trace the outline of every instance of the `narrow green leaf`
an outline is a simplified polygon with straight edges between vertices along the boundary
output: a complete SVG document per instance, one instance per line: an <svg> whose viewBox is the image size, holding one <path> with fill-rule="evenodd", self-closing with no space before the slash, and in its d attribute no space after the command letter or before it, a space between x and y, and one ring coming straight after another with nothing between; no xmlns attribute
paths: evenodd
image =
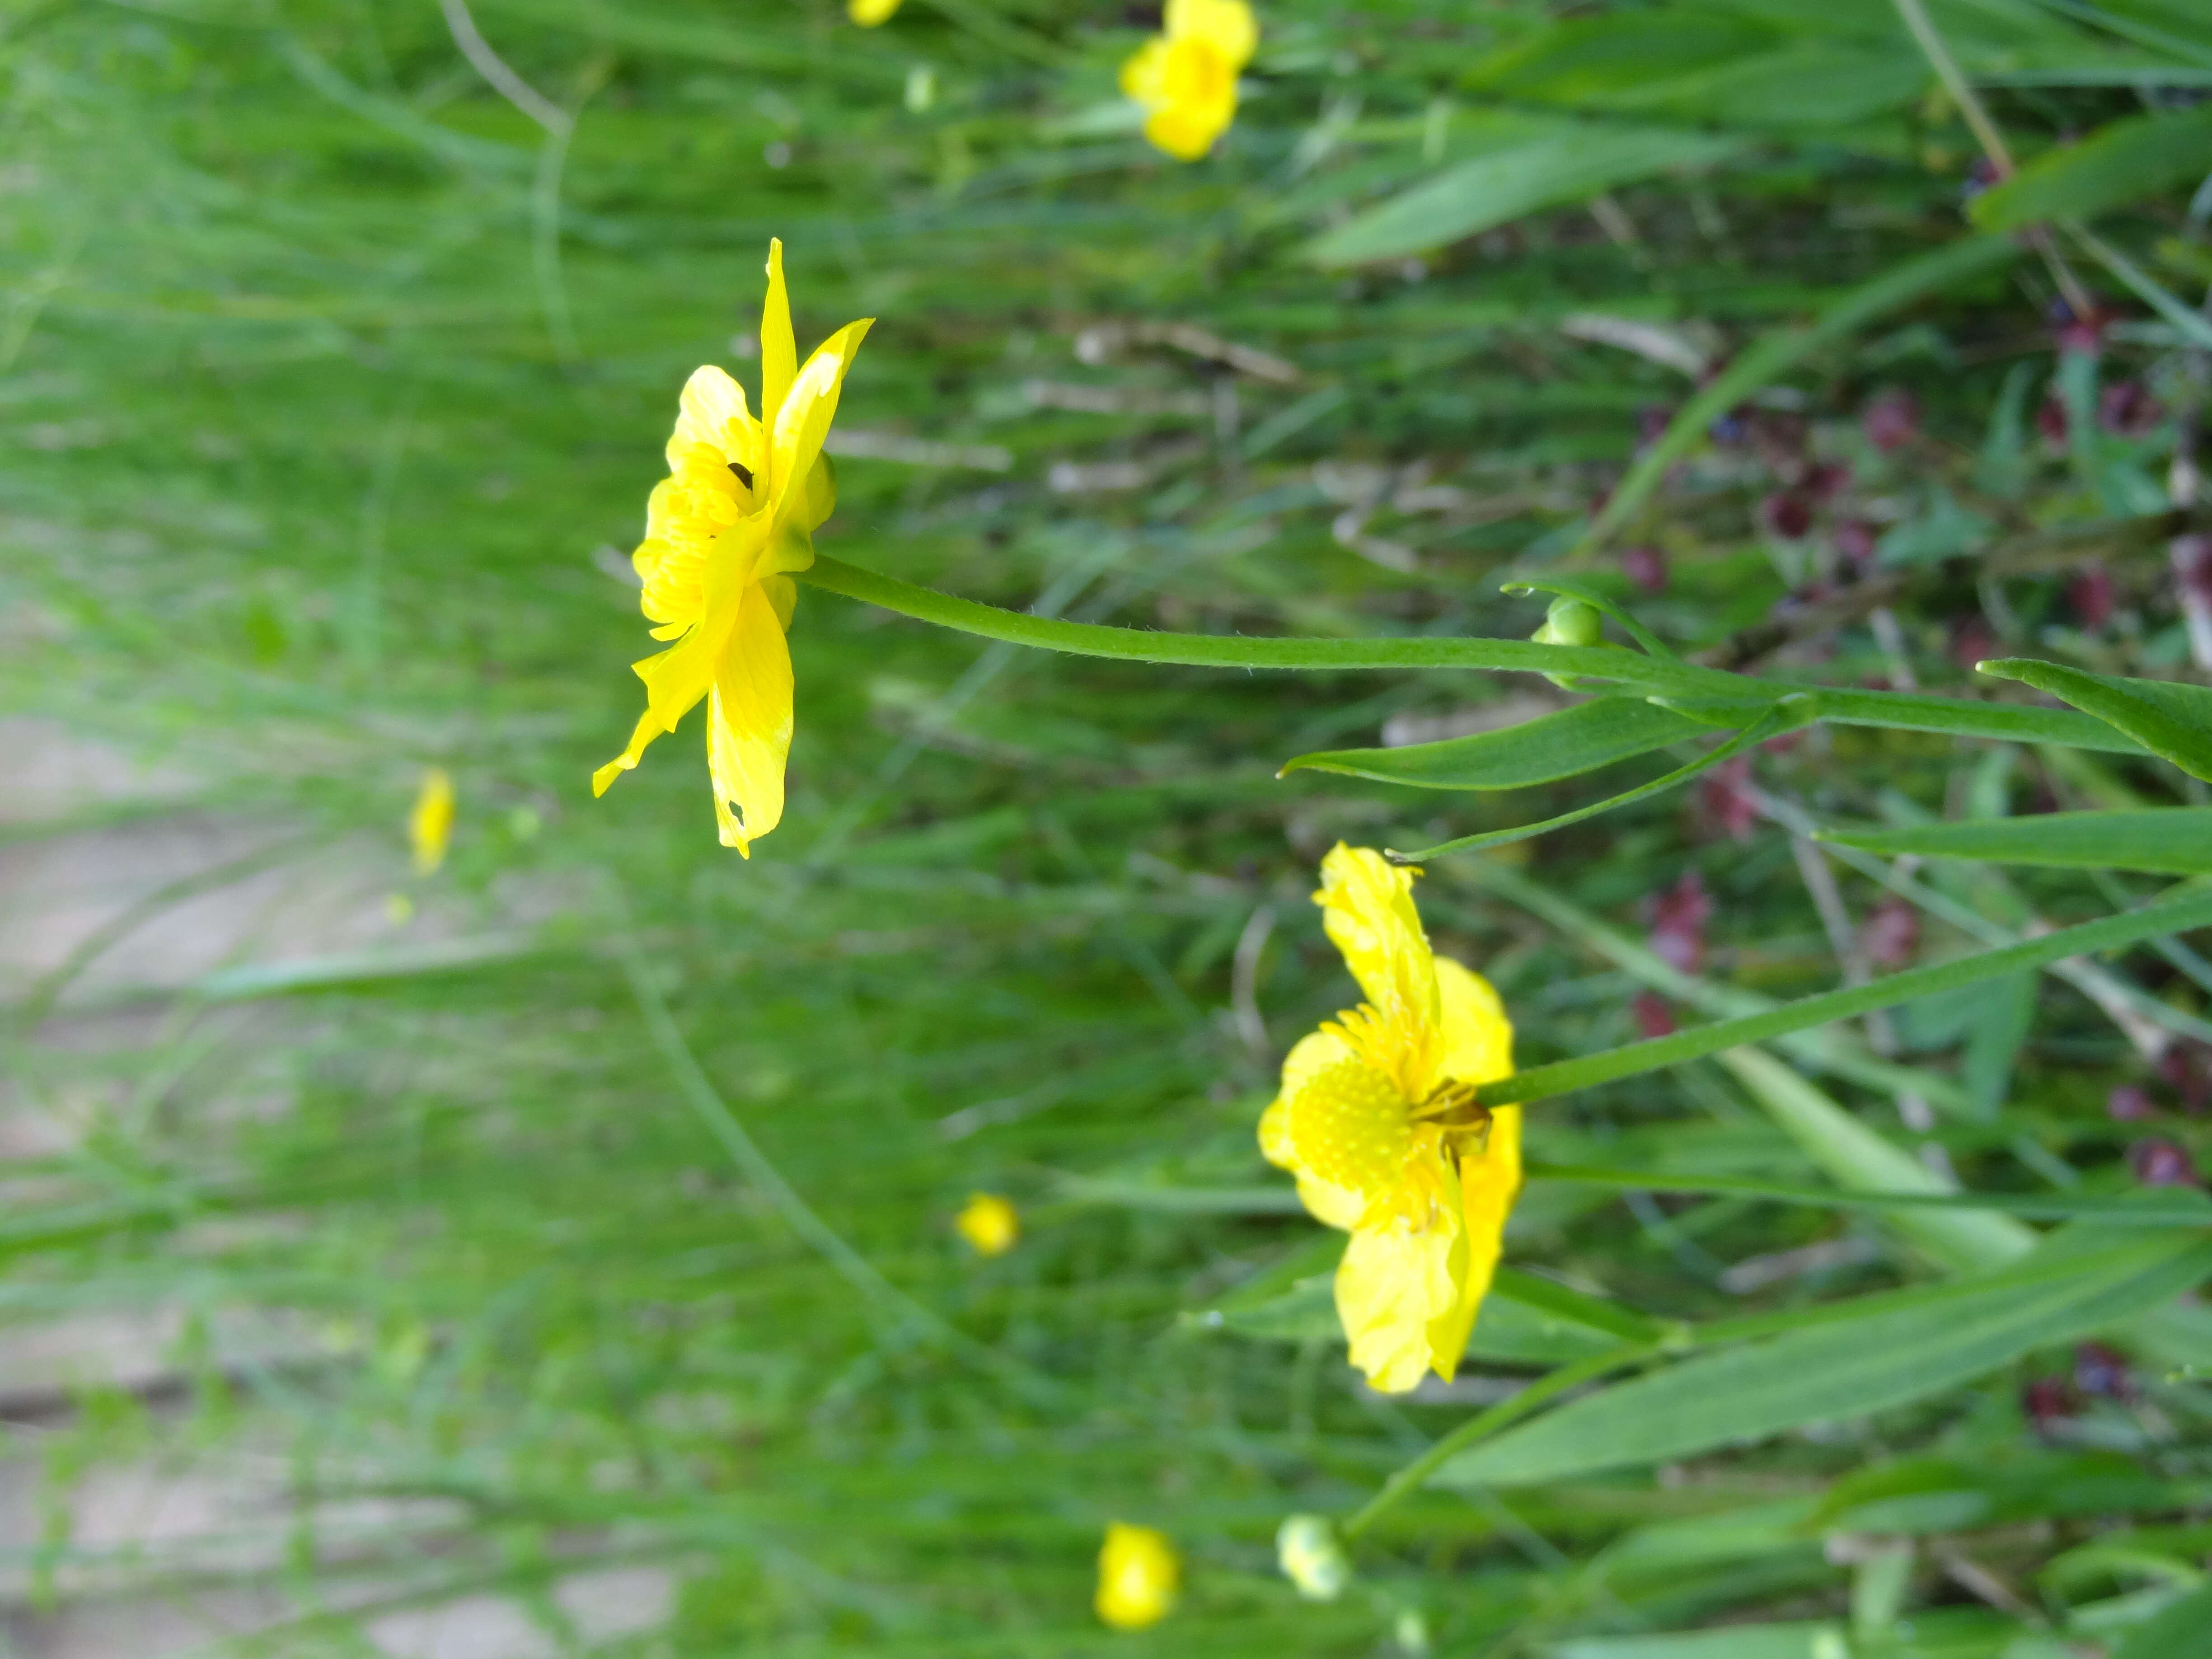
<svg viewBox="0 0 2212 1659"><path fill-rule="evenodd" d="M1322 265L1345 265L1419 253L1562 203L1585 200L1607 190L1681 167L1708 166L1724 161L1746 147L1741 137L1650 127L1593 126L1558 133L1458 163L1308 243L1306 257Z"/></svg>
<svg viewBox="0 0 2212 1659"><path fill-rule="evenodd" d="M1552 1364L1583 1359L1617 1346L1619 1337L1578 1319L1495 1292L1484 1304L1466 1352L1470 1358L1495 1363ZM1300 1343L1310 1341L1342 1342L1344 1334L1334 1297L1334 1274L1322 1273L1304 1279L1280 1295L1250 1305L1224 1305L1183 1316L1183 1324L1201 1330L1221 1330L1255 1340Z"/></svg>
<svg viewBox="0 0 2212 1659"><path fill-rule="evenodd" d="M1843 1627L1834 1622L1759 1623L1675 1633L1577 1638L1550 1644L1543 1650L1547 1659L1822 1659L1825 1655L1850 1651L1843 1646Z"/></svg>
<svg viewBox="0 0 2212 1659"><path fill-rule="evenodd" d="M2158 1202L2142 1203L2139 1194L2088 1197L1953 1191L1938 1186L1903 1190L1840 1190L1749 1177L1530 1162L1524 1166L1528 1181L1653 1192L1741 1196L1814 1207L1848 1210L1984 1211L2021 1218L2057 1221L2088 1220L2133 1229L2212 1225L2212 1202L2194 1189L2160 1189ZM1621 1330L1621 1335L1650 1334L1641 1330ZM1900 1152L1896 1156L1920 1167Z"/></svg>
<svg viewBox="0 0 2212 1659"><path fill-rule="evenodd" d="M1921 694L1810 687L1802 694L1811 698L1820 718L1828 721L2026 744L2053 744L2115 753L2140 754L2144 747L2100 720L2070 710Z"/></svg>
<svg viewBox="0 0 2212 1659"><path fill-rule="evenodd" d="M538 943L531 934L505 932L387 950L340 953L235 966L208 975L192 987L194 994L210 1001L239 1001L467 971L495 963L514 960L529 953Z"/></svg>
<svg viewBox="0 0 2212 1659"><path fill-rule="evenodd" d="M1710 726L1638 698L1613 696L1592 700L1503 729L1398 748L1322 751L1297 757L1282 766L1279 775L1298 769L1317 769L1424 788L1461 790L1497 790L1520 787L1579 775L1711 731Z"/></svg>
<svg viewBox="0 0 2212 1659"><path fill-rule="evenodd" d="M1502 1266L1494 1272L1491 1297L1502 1298L1619 1340L1643 1341L1657 1340L1667 1333L1665 1324L1613 1301L1577 1291L1549 1279Z"/></svg>
<svg viewBox="0 0 2212 1659"><path fill-rule="evenodd" d="M2212 1267L2212 1239L2183 1233L2088 1254L2075 1254L2053 1241L2016 1270L1989 1276L1931 1305L1878 1310L1689 1360L1583 1397L1450 1459L1431 1483L1453 1486L1522 1485L1697 1454L1822 1421L1852 1419L1911 1402L1967 1382L2035 1348L2072 1340L2192 1289Z"/></svg>
<svg viewBox="0 0 2212 1659"><path fill-rule="evenodd" d="M2021 943L1791 1002L1771 1012L1727 1020L1589 1055L1529 1069L1480 1088L1477 1098L1487 1105L1530 1102L1651 1071L1991 978L2212 923L2212 893L2199 890L2166 898L2125 914L2062 929Z"/></svg>
<svg viewBox="0 0 2212 1659"><path fill-rule="evenodd" d="M1814 839L1887 856L1905 854L2012 864L2137 871L2179 876L2212 874L2212 808L2178 807L2131 811L2078 811L1877 830L1821 831Z"/></svg>
<svg viewBox="0 0 2212 1659"><path fill-rule="evenodd" d="M2171 1601L2148 1620L2136 1626L2113 1656L2113 1659L2182 1659L2209 1650L2205 1644L2206 1632L2212 1631L2212 1583L2207 1583Z"/></svg>
<svg viewBox="0 0 2212 1659"><path fill-rule="evenodd" d="M1455 852L1472 851L1519 842L1577 823L1676 787L1765 740L1809 721L1809 711L1800 700L1792 698L1771 707L1756 722L1694 760L1644 784L1552 818L1506 830L1474 834L1409 854L1386 848L1386 856L1398 863L1420 862Z"/></svg>
<svg viewBox="0 0 2212 1659"><path fill-rule="evenodd" d="M1754 1048L1724 1051L1718 1058L1759 1105L1823 1170L1844 1187L1864 1192L1891 1192L1949 1198L1954 1189L1908 1152L1896 1146L1779 1060ZM1888 1226L1929 1259L1956 1273L1997 1267L2026 1255L2037 1242L2034 1231L2010 1217L1984 1212L1899 1209L1886 1218Z"/></svg>
<svg viewBox="0 0 2212 1659"><path fill-rule="evenodd" d="M2079 143L2051 149L2023 167L2010 178L1977 196L1968 206L1968 217L1983 231L2006 231L2064 217L2088 218L2185 183L2195 185L2212 165L2212 104L2200 104L2178 112L2140 115L2111 122Z"/></svg>
<svg viewBox="0 0 2212 1659"><path fill-rule="evenodd" d="M2212 689L2161 681L2097 675L2062 665L2033 659L2011 659L1984 661L1976 665L1980 672L2026 684L2057 697L2112 726L2199 780L2212 781Z"/></svg>
<svg viewBox="0 0 2212 1659"><path fill-rule="evenodd" d="M2145 302L2185 339L2201 349L2212 348L2212 321L2200 310L2185 302L2122 252L2078 223L2069 221L2063 227L2095 259Z"/></svg>

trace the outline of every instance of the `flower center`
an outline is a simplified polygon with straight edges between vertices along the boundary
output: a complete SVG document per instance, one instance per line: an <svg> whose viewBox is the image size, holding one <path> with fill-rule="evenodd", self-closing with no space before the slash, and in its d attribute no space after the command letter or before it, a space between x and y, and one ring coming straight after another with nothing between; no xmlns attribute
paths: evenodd
<svg viewBox="0 0 2212 1659"><path fill-rule="evenodd" d="M1389 1077L1360 1058L1348 1058L1334 1063L1311 1077L1289 1104L1290 1139L1298 1165L1316 1178L1371 1200L1390 1193L1401 1184L1407 1156L1413 1149L1415 1135L1404 1097Z"/></svg>

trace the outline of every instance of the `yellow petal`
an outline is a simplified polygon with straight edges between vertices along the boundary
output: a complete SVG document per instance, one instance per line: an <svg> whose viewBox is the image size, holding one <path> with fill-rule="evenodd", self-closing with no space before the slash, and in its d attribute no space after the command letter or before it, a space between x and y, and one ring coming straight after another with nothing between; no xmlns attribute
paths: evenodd
<svg viewBox="0 0 2212 1659"><path fill-rule="evenodd" d="M1337 1307L1349 1344L1349 1358L1379 1392L1410 1391L1431 1368L1448 1376L1458 1357L1457 1349L1439 1355L1437 1343L1458 1316L1467 1255L1464 1235L1457 1216L1447 1212L1431 1225L1418 1229L1401 1224L1353 1231L1334 1280Z"/></svg>
<svg viewBox="0 0 2212 1659"><path fill-rule="evenodd" d="M702 633L695 630L672 647L631 665L647 687L648 708L638 721L623 753L593 774L594 795L603 794L617 774L635 768L646 747L661 733L672 731L683 717L708 690L711 663Z"/></svg>
<svg viewBox="0 0 2212 1659"><path fill-rule="evenodd" d="M775 520L779 529L787 524L802 524L812 497L807 485L837 407L842 380L872 319L862 319L847 325L817 347L791 382L787 396L780 405L773 427L771 471L775 481ZM780 560L788 549L801 545L795 538L779 538L770 552L782 568L804 568L805 565L781 565ZM811 563L811 544L805 544L806 558Z"/></svg>
<svg viewBox="0 0 2212 1659"><path fill-rule="evenodd" d="M637 721L627 747L616 759L594 771L592 781L594 797L603 796L616 777L637 765L644 750L665 730L649 708Z"/></svg>
<svg viewBox="0 0 2212 1659"><path fill-rule="evenodd" d="M836 501L837 485L833 459L826 452L820 454L806 476L802 503L793 514L798 523L809 532L820 526L834 512Z"/></svg>
<svg viewBox="0 0 2212 1659"><path fill-rule="evenodd" d="M455 812L455 797L451 778L442 768L431 768L423 772L416 799L409 816L408 827L415 870L421 874L428 874L440 867L446 855Z"/></svg>
<svg viewBox="0 0 2212 1659"><path fill-rule="evenodd" d="M1502 1250L1504 1229L1522 1182L1522 1111L1516 1105L1494 1109L1486 1140L1479 1152L1462 1153L1461 1168L1466 1246L1458 1304L1450 1321L1432 1332L1432 1345L1450 1361L1438 1365L1440 1374L1449 1378L1475 1323L1480 1307L1491 1285Z"/></svg>
<svg viewBox="0 0 2212 1659"><path fill-rule="evenodd" d="M1480 1085L1512 1075L1512 1029L1496 992L1487 981L1450 957L1435 957L1433 964L1438 988L1443 1050L1440 1069L1443 1076L1462 1082Z"/></svg>
<svg viewBox="0 0 2212 1659"><path fill-rule="evenodd" d="M1104 1623L1119 1629L1139 1629L1158 1622L1172 1610L1179 1585L1180 1561L1168 1537L1156 1529L1115 1522L1109 1523L1098 1560L1099 1576L1094 1607Z"/></svg>
<svg viewBox="0 0 2212 1659"><path fill-rule="evenodd" d="M1203 159L1230 122L1226 112L1179 104L1170 104L1156 109L1146 119L1144 128L1145 136L1155 147L1182 161L1194 161Z"/></svg>
<svg viewBox="0 0 2212 1659"><path fill-rule="evenodd" d="M708 722L708 757L720 839L750 857L750 841L770 832L780 820L784 805L784 774L793 726L793 681L787 643L771 596L757 583L742 594L736 623L716 665Z"/></svg>
<svg viewBox="0 0 2212 1659"><path fill-rule="evenodd" d="M1165 38L1155 37L1145 42L1124 64L1120 72L1120 86L1124 94L1150 107L1166 101L1166 81L1170 46Z"/></svg>
<svg viewBox="0 0 2212 1659"><path fill-rule="evenodd" d="M796 362L795 341L782 264L782 247L780 239L772 239L767 267L769 281L759 333L763 377L761 422L764 427L774 427L793 376Z"/></svg>
<svg viewBox="0 0 2212 1659"><path fill-rule="evenodd" d="M848 0L848 15L851 21L860 27L878 27L886 21L898 10L902 0Z"/></svg>
<svg viewBox="0 0 2212 1659"><path fill-rule="evenodd" d="M1247 0L1167 0L1163 19L1164 33L1172 40L1201 41L1220 55L1232 70L1240 69L1249 61L1256 47L1259 32L1256 17Z"/></svg>
<svg viewBox="0 0 2212 1659"><path fill-rule="evenodd" d="M681 393L679 416L667 447L672 471L678 465L680 452L701 444L715 449L723 463L734 460L753 471L752 455L757 453L759 425L750 414L743 386L718 366L706 365L696 369Z"/></svg>
<svg viewBox="0 0 2212 1659"><path fill-rule="evenodd" d="M1431 1029L1439 1019L1437 985L1433 957L1411 894L1416 871L1391 865L1371 848L1352 848L1340 842L1322 860L1322 888L1313 896L1324 910L1324 927L1362 988L1367 1000L1387 1022Z"/></svg>

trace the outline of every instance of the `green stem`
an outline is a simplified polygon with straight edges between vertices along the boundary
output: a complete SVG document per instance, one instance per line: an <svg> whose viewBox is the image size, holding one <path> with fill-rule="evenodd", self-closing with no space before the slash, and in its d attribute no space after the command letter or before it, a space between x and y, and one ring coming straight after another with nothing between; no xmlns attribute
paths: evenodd
<svg viewBox="0 0 2212 1659"><path fill-rule="evenodd" d="M1382 1489L1339 1528L1346 1540L1356 1539L1454 1455L1469 1445L1514 1423L1567 1390L1659 1352L1660 1343L1637 1341L1559 1368L1518 1393L1468 1419L1390 1477Z"/></svg>
<svg viewBox="0 0 2212 1659"><path fill-rule="evenodd" d="M1548 819L1507 830L1478 833L1408 854L1386 848L1386 857L1396 864L1418 864L1450 854L1510 844L1552 831L1678 786L1779 732L1808 722L1809 709L1786 719L1785 702L1771 705L1747 726L1701 757L1644 785Z"/></svg>
<svg viewBox="0 0 2212 1659"><path fill-rule="evenodd" d="M1770 1012L1742 1017L1565 1061L1539 1066L1480 1087L1476 1099L1488 1106L1528 1103L1662 1068L1979 981L2212 923L2212 892L2200 888L2131 912L2060 930L2018 945L1885 977L1871 983L1802 999Z"/></svg>
<svg viewBox="0 0 2212 1659"><path fill-rule="evenodd" d="M1162 664L1249 670L1338 671L1448 668L1576 674L1679 695L1746 697L1782 694L1741 676L1615 648L1547 646L1529 641L1470 638L1317 640L1192 635L1066 622L964 600L818 556L808 569L793 574L800 582L956 631L1062 653Z"/></svg>

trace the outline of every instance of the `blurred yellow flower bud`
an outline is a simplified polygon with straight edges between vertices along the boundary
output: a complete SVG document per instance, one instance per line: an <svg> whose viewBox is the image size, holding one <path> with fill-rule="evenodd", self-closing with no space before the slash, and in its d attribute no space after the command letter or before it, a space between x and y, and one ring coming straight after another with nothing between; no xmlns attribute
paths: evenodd
<svg viewBox="0 0 2212 1659"><path fill-rule="evenodd" d="M1100 1620L1116 1629L1132 1630L1146 1627L1164 1619L1173 1609L1180 1577L1179 1559L1167 1536L1156 1529L1115 1522L1109 1523L1099 1559L1099 1581L1095 1604Z"/></svg>
<svg viewBox="0 0 2212 1659"><path fill-rule="evenodd" d="M975 1193L955 1218L954 1227L978 1254L987 1257L1002 1255L1011 1249L1019 1238L1018 1212L1008 1200L997 1194Z"/></svg>
<svg viewBox="0 0 2212 1659"><path fill-rule="evenodd" d="M1297 1513L1286 1518L1279 1529L1276 1540L1279 1568L1304 1599L1317 1601L1332 1601L1340 1595L1352 1577L1352 1565L1330 1522L1325 1516Z"/></svg>
<svg viewBox="0 0 2212 1659"><path fill-rule="evenodd" d="M434 872L444 861L454 817L455 796L450 776L443 769L433 768L424 771L416 799L408 819L408 832L413 853L414 867L420 875Z"/></svg>
<svg viewBox="0 0 2212 1659"><path fill-rule="evenodd" d="M889 20L899 9L902 0L848 0L848 16L853 22L865 27L878 27Z"/></svg>

